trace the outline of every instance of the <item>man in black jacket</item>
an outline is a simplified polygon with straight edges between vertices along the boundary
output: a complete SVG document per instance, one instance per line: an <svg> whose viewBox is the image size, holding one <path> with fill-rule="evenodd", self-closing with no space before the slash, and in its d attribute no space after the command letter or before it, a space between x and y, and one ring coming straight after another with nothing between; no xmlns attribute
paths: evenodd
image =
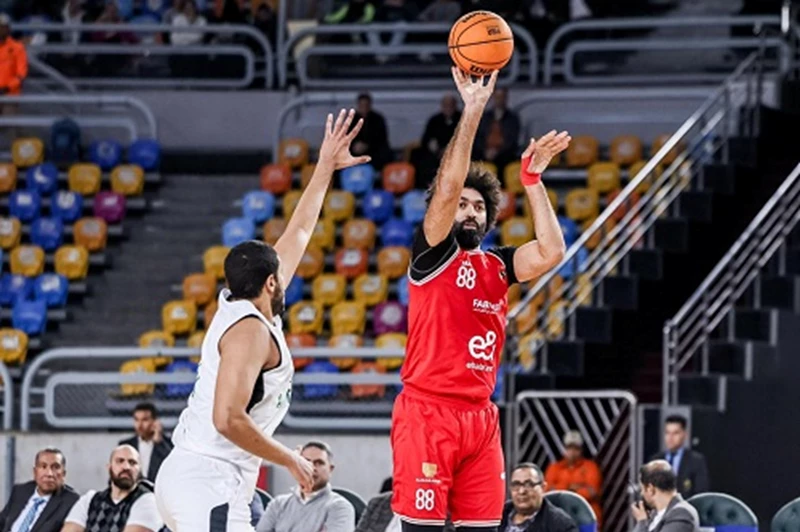
<svg viewBox="0 0 800 532"><path fill-rule="evenodd" d="M548 501L544 497L546 486L543 475L539 467L532 463L523 463L516 466L512 473L510 487L512 500L505 505L499 532L578 532L578 526L568 514Z"/></svg>
<svg viewBox="0 0 800 532"><path fill-rule="evenodd" d="M657 454L650 460L666 460L675 472L677 476L677 489L686 500L695 494L709 492L709 478L706 460L703 454L697 451L690 449L686 446L687 432L687 419L678 415L671 415L665 420L664 439L666 451Z"/></svg>
<svg viewBox="0 0 800 532"><path fill-rule="evenodd" d="M159 469L162 463L170 453L173 447L171 440L163 434L163 430L155 406L151 403L140 403L135 407L133 415L136 436L120 441L119 445L130 445L139 452L140 467L143 475L146 479L154 482Z"/></svg>
<svg viewBox="0 0 800 532"><path fill-rule="evenodd" d="M34 480L14 486L7 504L0 513L0 532L20 531L25 532L60 532L68 513L80 496L65 484L66 464L65 456L58 449L47 448L37 452L33 470Z"/></svg>

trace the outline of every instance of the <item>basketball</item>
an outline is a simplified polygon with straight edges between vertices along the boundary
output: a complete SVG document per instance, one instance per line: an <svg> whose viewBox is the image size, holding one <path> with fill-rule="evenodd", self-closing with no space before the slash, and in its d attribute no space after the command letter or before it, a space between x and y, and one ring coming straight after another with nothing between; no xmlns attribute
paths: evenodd
<svg viewBox="0 0 800 532"><path fill-rule="evenodd" d="M512 57L514 46L512 30L503 18L494 13L487 11L474 11L463 16L454 24L449 34L448 45L450 56L458 68L467 73L478 76L486 75L505 66Z"/></svg>

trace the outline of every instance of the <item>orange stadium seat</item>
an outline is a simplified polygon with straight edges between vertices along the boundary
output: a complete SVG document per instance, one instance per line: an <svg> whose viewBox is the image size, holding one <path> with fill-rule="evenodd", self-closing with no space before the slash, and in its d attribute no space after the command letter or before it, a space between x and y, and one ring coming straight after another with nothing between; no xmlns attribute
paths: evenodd
<svg viewBox="0 0 800 532"><path fill-rule="evenodd" d="M316 347L317 341L315 336L307 333L295 334L286 334L286 339L287 345L294 354L295 349ZM295 369L298 370L302 369L314 361L314 358L304 357L293 357L293 364Z"/></svg>
<svg viewBox="0 0 800 532"><path fill-rule="evenodd" d="M7 250L19 245L21 238L21 225L20 220L14 217L8 218L0 218L0 248Z"/></svg>
<svg viewBox="0 0 800 532"><path fill-rule="evenodd" d="M509 287L507 294L509 310L521 300L522 290L522 285L519 283L515 283Z"/></svg>
<svg viewBox="0 0 800 532"><path fill-rule="evenodd" d="M530 218L518 217L514 217L502 223L500 239L504 246L521 246L530 241L534 238L534 230L533 223Z"/></svg>
<svg viewBox="0 0 800 532"><path fill-rule="evenodd" d="M323 251L316 247L311 245L309 245L301 259L296 274L303 279L311 279L318 276L323 272L325 264L325 257Z"/></svg>
<svg viewBox="0 0 800 532"><path fill-rule="evenodd" d="M378 272L383 275L392 280L402 277L407 273L410 262L410 249L399 246L388 246L380 249L377 256L377 262Z"/></svg>
<svg viewBox="0 0 800 532"><path fill-rule="evenodd" d="M27 277L35 277L42 274L44 270L45 259L45 255L44 251L41 247L33 245L22 245L12 249L10 257L10 269L12 274L18 274Z"/></svg>
<svg viewBox="0 0 800 532"><path fill-rule="evenodd" d="M347 281L344 276L337 274L322 274L315 278L312 285L312 297L314 301L318 302L327 307L331 307L340 302L345 300L347 285Z"/></svg>
<svg viewBox="0 0 800 532"><path fill-rule="evenodd" d="M284 219L289 220L294 212L300 199L302 196L302 191L298 190L291 190L284 195L282 202L283 215Z"/></svg>
<svg viewBox="0 0 800 532"><path fill-rule="evenodd" d="M603 236L603 231L597 231L587 239L585 246L588 250L593 250L601 243ZM605 234L607 234L615 227L616 223L613 217L608 219L604 225ZM597 218L590 218L582 223L581 232L586 232L596 219Z"/></svg>
<svg viewBox="0 0 800 532"><path fill-rule="evenodd" d="M588 274L582 274L577 277L575 300L579 306L592 306L592 292L593 294L592 284Z"/></svg>
<svg viewBox="0 0 800 532"><path fill-rule="evenodd" d="M297 334L308 333L318 335L322 332L324 320L324 310L321 303L313 301L301 301L291 306L289 310L289 329L292 334Z"/></svg>
<svg viewBox="0 0 800 532"><path fill-rule="evenodd" d="M218 301L214 298L203 310L203 326L205 330L208 330L212 320L218 309Z"/></svg>
<svg viewBox="0 0 800 532"><path fill-rule="evenodd" d="M344 301L331 308L331 330L334 335L339 334L364 334L364 328L367 323L367 310L363 303L355 301Z"/></svg>
<svg viewBox="0 0 800 532"><path fill-rule="evenodd" d="M686 148L686 144L683 142L679 142L674 148L669 151L662 161L662 164L668 165L673 163L677 157L679 153L683 152ZM650 154L651 158L665 145L672 135L670 134L662 134L656 138L651 146Z"/></svg>
<svg viewBox="0 0 800 532"><path fill-rule="evenodd" d="M153 374L157 371L154 358L142 358L128 361L122 364L120 368L120 373L131 374ZM155 384L133 383L127 383L120 386L120 391L122 396L132 396L149 395L154 393L155 388Z"/></svg>
<svg viewBox="0 0 800 532"><path fill-rule="evenodd" d="M382 174L382 184L384 189L396 195L401 195L411 190L415 184L415 167L408 162L388 163L384 168Z"/></svg>
<svg viewBox="0 0 800 532"><path fill-rule="evenodd" d="M502 222L514 216L516 212L516 196L511 192L503 189L500 194L500 200L498 207L497 221Z"/></svg>
<svg viewBox="0 0 800 532"><path fill-rule="evenodd" d="M547 333L550 338L560 338L566 333L566 312L568 304L566 301L558 301L552 304L551 304L547 312L548 318Z"/></svg>
<svg viewBox="0 0 800 532"><path fill-rule="evenodd" d="M337 251L335 257L335 271L349 280L353 280L360 275L366 273L368 269L369 262L368 251L361 249L348 249L342 248Z"/></svg>
<svg viewBox="0 0 800 532"><path fill-rule="evenodd" d="M15 166L21 168L25 168L42 163L44 159L44 143L38 138L30 137L16 139L12 144L12 160Z"/></svg>
<svg viewBox="0 0 800 532"><path fill-rule="evenodd" d="M339 334L331 337L328 343L328 347L345 349L350 348L358 348L363 346L364 341L362 336L355 334ZM349 370L355 366L358 363L359 359L354 357L331 357L329 361L341 370Z"/></svg>
<svg viewBox="0 0 800 532"><path fill-rule="evenodd" d="M187 347L199 349L201 347L205 337L206 332L203 330L198 330L191 334L187 340Z"/></svg>
<svg viewBox="0 0 800 532"><path fill-rule="evenodd" d="M332 190L327 195L324 201L323 211L324 217L332 220L335 222L341 222L353 218L355 210L355 198L353 194L349 192L340 190Z"/></svg>
<svg viewBox="0 0 800 532"><path fill-rule="evenodd" d="M2 328L0 331L0 360L6 364L11 365L20 365L24 363L27 355L29 340L27 334L20 330L9 328Z"/></svg>
<svg viewBox="0 0 800 532"><path fill-rule="evenodd" d="M272 218L265 223L263 227L263 237L265 242L271 245L275 245L284 232L288 223L286 219L282 218Z"/></svg>
<svg viewBox="0 0 800 532"><path fill-rule="evenodd" d="M536 326L539 307L534 301L524 306L516 318L516 334L526 334L532 330Z"/></svg>
<svg viewBox="0 0 800 532"><path fill-rule="evenodd" d="M524 194L524 188L520 179L520 172L521 164L518 160L507 165L504 171L503 180L505 190L515 195L520 195Z"/></svg>
<svg viewBox="0 0 800 532"><path fill-rule="evenodd" d="M145 181L143 169L139 166L134 164L116 166L111 173L111 186L113 191L124 196L138 196L143 193Z"/></svg>
<svg viewBox="0 0 800 532"><path fill-rule="evenodd" d="M353 384L351 387L351 397L360 399L367 398L384 398L386 391L385 386L380 384ZM383 374L387 372L383 367L374 362L361 362L353 368L352 373L356 374L371 373Z"/></svg>
<svg viewBox="0 0 800 532"><path fill-rule="evenodd" d="M576 221L580 221L598 216L599 212L599 197L596 191L584 188L578 188L570 191L567 195L565 201L566 216Z"/></svg>
<svg viewBox="0 0 800 532"><path fill-rule="evenodd" d="M343 241L344 247L349 248L372 250L375 246L376 234L376 226L371 220L363 219L354 219L348 221L343 228Z"/></svg>
<svg viewBox="0 0 800 532"><path fill-rule="evenodd" d="M616 208L612 214L610 219L619 222L626 215L629 210L639 202L641 195L634 191L627 201L623 201L622 205ZM608 195L607 200L609 204L619 196L620 191L616 191Z"/></svg>
<svg viewBox="0 0 800 532"><path fill-rule="evenodd" d="M620 166L626 167L637 161L642 160L643 151L641 139L633 135L621 135L613 138L610 147L610 160Z"/></svg>
<svg viewBox="0 0 800 532"><path fill-rule="evenodd" d="M98 165L90 163L78 163L71 166L68 173L68 185L70 190L82 195L94 195L100 190L101 184L101 170Z"/></svg>
<svg viewBox="0 0 800 532"><path fill-rule="evenodd" d="M206 305L216 297L217 281L213 275L205 273L195 273L185 277L182 284L183 296L185 300L193 301L197 306L202 307Z"/></svg>
<svg viewBox="0 0 800 532"><path fill-rule="evenodd" d="M330 251L334 248L336 240L336 228L335 224L332 220L323 218L318 221L311 236L310 243L326 251Z"/></svg>
<svg viewBox="0 0 800 532"><path fill-rule="evenodd" d="M587 167L596 162L599 157L599 142L595 137L589 136L575 136L572 140L566 152L566 163L568 167Z"/></svg>
<svg viewBox="0 0 800 532"><path fill-rule="evenodd" d="M90 252L100 251L106 247L108 230L106 222L102 218L94 217L84 217L77 221L73 227L73 237L76 244L84 247Z"/></svg>
<svg viewBox="0 0 800 532"><path fill-rule="evenodd" d="M599 194L605 194L620 189L621 184L620 177L620 169L618 164L613 162L598 162L590 166L587 171L588 177L588 188L595 191Z"/></svg>
<svg viewBox="0 0 800 532"><path fill-rule="evenodd" d="M15 189L18 175L16 166L9 163L0 163L0 193L8 193Z"/></svg>
<svg viewBox="0 0 800 532"><path fill-rule="evenodd" d="M278 155L279 163L288 165L294 169L299 168L308 163L309 157L309 147L308 142L300 138L285 139L280 142Z"/></svg>
<svg viewBox="0 0 800 532"><path fill-rule="evenodd" d="M537 359L536 356L537 350L541 348L545 341L545 337L540 331L536 330L529 333L522 337L519 341L519 363L526 371L530 371L535 368Z"/></svg>
<svg viewBox="0 0 800 532"><path fill-rule="evenodd" d="M368 274L363 274L356 279L353 286L355 300L363 303L368 307L374 306L387 300L388 296L388 280L385 276Z"/></svg>
<svg viewBox="0 0 800 532"><path fill-rule="evenodd" d="M292 186L292 181L291 168L286 164L268 164L261 167L260 180L260 185L262 190L268 191L277 196L282 195L290 190Z"/></svg>
<svg viewBox="0 0 800 532"><path fill-rule="evenodd" d="M404 333L386 333L381 335L376 339L375 346L380 349L393 348L405 349L407 342L407 335ZM396 358L380 358L376 359L376 363L387 371L391 371L401 368L404 359L401 357Z"/></svg>
<svg viewBox="0 0 800 532"><path fill-rule="evenodd" d="M89 262L89 254L86 248L81 246L63 245L57 249L54 259L56 273L65 276L69 281L85 279L88 274Z"/></svg>
<svg viewBox="0 0 800 532"><path fill-rule="evenodd" d="M203 257L204 273L211 275L218 280L224 279L225 275L224 270L224 262L231 248L219 245L210 247L204 252Z"/></svg>
<svg viewBox="0 0 800 532"><path fill-rule="evenodd" d="M186 335L195 331L197 327L197 307L194 302L183 300L175 300L165 304L162 308L162 320L163 330L174 335Z"/></svg>
<svg viewBox="0 0 800 532"><path fill-rule="evenodd" d="M301 171L301 176L300 180L301 184L301 189L305 190L310 182L317 165L309 163L304 165Z"/></svg>

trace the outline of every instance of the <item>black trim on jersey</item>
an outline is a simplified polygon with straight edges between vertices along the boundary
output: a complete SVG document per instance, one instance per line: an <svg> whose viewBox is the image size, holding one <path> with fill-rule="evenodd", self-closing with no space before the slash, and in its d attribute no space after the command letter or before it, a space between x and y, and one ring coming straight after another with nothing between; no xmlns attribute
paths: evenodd
<svg viewBox="0 0 800 532"><path fill-rule="evenodd" d="M210 532L227 532L227 527L229 506L228 502L212 508L210 512L209 527Z"/></svg>
<svg viewBox="0 0 800 532"><path fill-rule="evenodd" d="M459 250L453 231L451 231L444 240L435 246L431 247L428 243L421 224L415 236L412 248L412 259L409 271L410 278L417 282L422 282L425 278L438 269L454 256Z"/></svg>
<svg viewBox="0 0 800 532"><path fill-rule="evenodd" d="M506 269L508 287L519 282L516 276L514 265L514 255L517 249L515 246L504 246L502 247L495 247L488 250L487 253L495 256L501 260L504 264Z"/></svg>
<svg viewBox="0 0 800 532"><path fill-rule="evenodd" d="M254 388L245 411L249 414L252 409L264 400L265 396L263 377L266 373L279 369L282 363L282 354L278 340L272 332L272 331L268 329L269 332L276 349L278 350L279 358L277 365L270 368L265 368L261 370L257 379L254 384Z"/></svg>

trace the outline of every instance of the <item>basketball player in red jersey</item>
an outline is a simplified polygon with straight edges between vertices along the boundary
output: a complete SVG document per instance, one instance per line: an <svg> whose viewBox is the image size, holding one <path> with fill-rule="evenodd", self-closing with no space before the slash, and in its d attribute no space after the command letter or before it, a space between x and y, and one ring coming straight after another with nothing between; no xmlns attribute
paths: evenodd
<svg viewBox="0 0 800 532"><path fill-rule="evenodd" d="M474 81L454 68L453 75L464 103L462 116L429 193L429 206L421 229L415 237L410 270L409 334L402 374L403 390L395 402L391 435L394 465L392 510L401 518L403 532L441 532L448 512L459 531L497 531L505 499L504 464L497 407L490 401L504 344L508 287L513 283L533 280L557 265L565 253L565 245L561 229L540 178L553 156L567 148L570 136L553 131L529 144L522 157L521 178L533 215L537 239L518 248L500 247L484 252L479 248L484 236L497 220L500 184L495 176L469 163L478 126L497 79L497 71L487 80Z"/></svg>

